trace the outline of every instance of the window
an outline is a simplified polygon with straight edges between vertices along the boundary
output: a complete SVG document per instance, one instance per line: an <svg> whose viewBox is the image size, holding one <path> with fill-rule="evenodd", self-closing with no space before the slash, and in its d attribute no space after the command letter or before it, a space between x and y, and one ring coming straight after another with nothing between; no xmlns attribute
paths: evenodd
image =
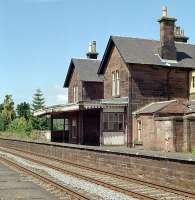
<svg viewBox="0 0 195 200"><path fill-rule="evenodd" d="M112 96L115 96L116 95L115 91L116 85L116 79L115 72L112 72Z"/></svg>
<svg viewBox="0 0 195 200"><path fill-rule="evenodd" d="M104 128L103 126L104 131L114 131L112 132L123 131L124 129L124 114L122 113L104 113L103 117L103 121L104 125L103 123Z"/></svg>
<svg viewBox="0 0 195 200"><path fill-rule="evenodd" d="M119 71L116 71L116 95L120 95L120 82L119 75Z"/></svg>
<svg viewBox="0 0 195 200"><path fill-rule="evenodd" d="M140 119L139 121L137 121L138 135L138 142L141 142L142 138L141 140L142 135L141 137L142 133L142 123Z"/></svg>
<svg viewBox="0 0 195 200"><path fill-rule="evenodd" d="M120 94L120 84L119 71L118 70L113 72L112 73L112 96L119 96Z"/></svg>
<svg viewBox="0 0 195 200"><path fill-rule="evenodd" d="M64 129L64 119L53 119L53 130L56 131L63 131Z"/></svg>
<svg viewBox="0 0 195 200"><path fill-rule="evenodd" d="M73 89L73 101L74 103L78 102L78 86L74 86Z"/></svg>
<svg viewBox="0 0 195 200"><path fill-rule="evenodd" d="M192 88L195 88L195 76L192 76Z"/></svg>
<svg viewBox="0 0 195 200"><path fill-rule="evenodd" d="M69 121L66 117L65 122L65 131L68 131L69 129Z"/></svg>

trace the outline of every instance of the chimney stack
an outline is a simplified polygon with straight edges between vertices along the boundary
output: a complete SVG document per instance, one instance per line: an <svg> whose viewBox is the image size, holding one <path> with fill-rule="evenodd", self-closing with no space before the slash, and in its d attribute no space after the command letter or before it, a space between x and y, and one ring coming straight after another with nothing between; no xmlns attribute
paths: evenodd
<svg viewBox="0 0 195 200"><path fill-rule="evenodd" d="M89 47L88 52L86 55L87 55L87 58L92 59L97 59L98 55L98 53L96 51L96 41L92 41L92 43L89 43Z"/></svg>
<svg viewBox="0 0 195 200"><path fill-rule="evenodd" d="M182 29L178 26L176 26L174 32L175 41L178 42L187 43L187 42L189 38L185 36L184 31L184 29Z"/></svg>
<svg viewBox="0 0 195 200"><path fill-rule="evenodd" d="M176 51L174 33L175 23L176 19L172 17L168 17L167 14L167 7L165 6L163 6L162 11L162 16L158 21L160 24L160 46L159 53L162 59L171 60L175 60L177 59L177 55Z"/></svg>

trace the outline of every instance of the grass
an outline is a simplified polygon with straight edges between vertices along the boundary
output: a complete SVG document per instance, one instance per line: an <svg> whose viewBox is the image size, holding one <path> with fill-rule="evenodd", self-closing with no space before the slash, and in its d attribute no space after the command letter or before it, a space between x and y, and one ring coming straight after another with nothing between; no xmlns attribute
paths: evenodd
<svg viewBox="0 0 195 200"><path fill-rule="evenodd" d="M195 148L192 149L192 154L195 155Z"/></svg>
<svg viewBox="0 0 195 200"><path fill-rule="evenodd" d="M1 137L12 138L17 139L36 140L38 139L39 133L37 130L33 130L31 133L27 133L20 131L22 132L14 131L16 132L8 131L0 131L0 135Z"/></svg>

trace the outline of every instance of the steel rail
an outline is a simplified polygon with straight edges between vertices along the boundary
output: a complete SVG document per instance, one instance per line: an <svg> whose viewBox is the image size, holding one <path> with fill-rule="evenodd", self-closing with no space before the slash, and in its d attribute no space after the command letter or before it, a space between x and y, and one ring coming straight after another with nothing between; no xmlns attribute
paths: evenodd
<svg viewBox="0 0 195 200"><path fill-rule="evenodd" d="M0 157L0 162L2 162L7 165L15 168L22 172L35 178L36 179L41 180L41 181L50 185L56 188L61 191L66 193L72 197L76 198L80 200L91 200L91 199L75 191L63 186L48 178L32 171L14 162L4 158Z"/></svg>
<svg viewBox="0 0 195 200"><path fill-rule="evenodd" d="M101 185L108 188L113 190L136 198L150 200L156 200L159 198L151 197L149 195L141 194L137 192L132 191L118 187L108 183L102 182L104 181L94 179L84 175L78 174L78 173L66 170L59 167L54 166L54 165L43 162L39 160L34 159L29 157L29 155L27 156L22 155L15 152L7 151L5 149L5 152L8 152L21 157L30 161L37 163L41 165L43 165L61 172L65 174L68 174L73 176L76 177L83 179L87 181L89 181L96 184Z"/></svg>
<svg viewBox="0 0 195 200"><path fill-rule="evenodd" d="M58 162L62 164L68 164L76 167L85 169L96 173L100 173L104 175L109 175L115 178L119 178L119 179L128 181L136 183L142 185L152 187L158 189L160 189L166 192L175 193L173 194L181 195L187 197L194 198L195 200L195 193L191 192L187 192L176 188L171 188L169 187L156 184L147 182L142 180L139 180L134 178L121 175L116 174L109 172L104 171L102 170L96 169L82 165L74 163L72 163L69 161L58 159L52 156L48 156L36 153L29 151L23 150L16 148L11 147L11 149L15 150L16 151L22 152L26 154L29 153L35 156L43 157L44 158ZM154 198L152 199L157 199L155 198ZM10 150L10 147L9 148Z"/></svg>

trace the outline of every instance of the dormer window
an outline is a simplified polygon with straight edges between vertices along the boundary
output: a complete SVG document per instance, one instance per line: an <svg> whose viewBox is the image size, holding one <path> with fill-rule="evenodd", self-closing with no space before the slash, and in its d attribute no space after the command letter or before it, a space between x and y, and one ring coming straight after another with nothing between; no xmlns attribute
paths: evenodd
<svg viewBox="0 0 195 200"><path fill-rule="evenodd" d="M78 86L74 86L73 89L73 101L74 103L78 102Z"/></svg>
<svg viewBox="0 0 195 200"><path fill-rule="evenodd" d="M119 96L120 94L120 82L119 71L117 70L115 71L113 71L112 74L112 96L114 97L115 96Z"/></svg>

